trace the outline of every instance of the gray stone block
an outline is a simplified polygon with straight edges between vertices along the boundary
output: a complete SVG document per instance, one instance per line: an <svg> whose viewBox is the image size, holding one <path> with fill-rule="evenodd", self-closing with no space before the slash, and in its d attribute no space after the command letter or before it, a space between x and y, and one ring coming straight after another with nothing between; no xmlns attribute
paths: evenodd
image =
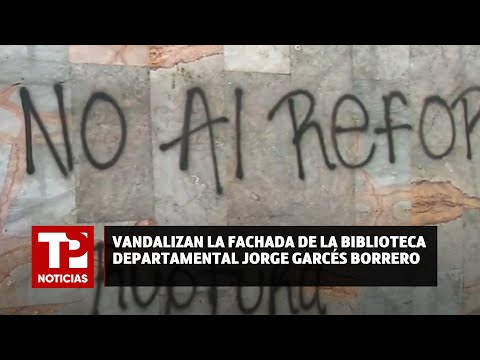
<svg viewBox="0 0 480 360"><path fill-rule="evenodd" d="M5 228L9 235L24 236L30 235L31 225L53 225L62 224L67 225L76 223L75 188L74 176L64 177L60 171L46 144L35 144L33 154L34 163L36 164L35 173L31 175L26 174L26 169L20 164L24 164L23 159L14 160L19 162L19 167L18 171L25 172L23 179L17 186L21 186L19 190L16 194L9 211Z"/></svg>
<svg viewBox="0 0 480 360"><path fill-rule="evenodd" d="M479 220L480 214L478 210L467 210L460 221L461 227L456 233L456 237L453 233L450 241L456 243L457 247L463 243L463 266L464 286L465 288L479 286L480 284L480 243L478 235L480 230ZM480 308L480 302L478 302L476 307ZM460 244L457 242L462 241Z"/></svg>
<svg viewBox="0 0 480 360"><path fill-rule="evenodd" d="M386 309L385 307L386 314L397 315L407 315L411 314L413 301L412 300L413 289L410 287L389 287L383 288L385 299Z"/></svg>
<svg viewBox="0 0 480 360"><path fill-rule="evenodd" d="M288 45L224 45L225 71L231 71L254 72L269 73L286 74L290 73L290 51Z"/></svg>
<svg viewBox="0 0 480 360"><path fill-rule="evenodd" d="M351 201L347 200L354 195L354 172L348 169L341 164L333 146L332 135L332 115L336 103L341 96L352 93L352 87L350 82L340 83L335 91L318 85L317 77L297 76L292 76L291 90L302 89L311 93L316 102L310 122L316 122L321 128L327 156L330 162L336 166L334 169L329 169L325 161L319 137L314 128L310 128L303 136L300 142L305 178L302 182L306 184L303 189L306 200L311 198L329 205L324 208L329 209L322 220L327 224L334 219L343 220L343 225L354 224L354 208ZM303 122L310 104L304 96L298 96L294 98L297 117L297 127ZM278 126L283 126L290 129L293 138L292 120L289 114L289 105L285 102L274 120L278 122ZM352 156L352 147L349 143L346 148L342 146L345 156ZM334 200L337 196L345 199L345 203L341 204ZM344 141L344 136L339 136L339 142ZM335 207L341 212L336 213ZM292 143L292 148L296 150Z"/></svg>
<svg viewBox="0 0 480 360"><path fill-rule="evenodd" d="M456 270L462 270L462 267L464 259L464 244L466 241L465 227L461 219L458 219L445 224L437 224L438 238L438 248L437 263L439 272L444 272Z"/></svg>
<svg viewBox="0 0 480 360"><path fill-rule="evenodd" d="M28 45L27 53L31 59L35 61L58 62L68 62L69 58L69 45Z"/></svg>
<svg viewBox="0 0 480 360"><path fill-rule="evenodd" d="M461 235L463 242L463 313L469 314L471 313L480 314L480 265L479 261L480 255L480 243L478 239L479 228L478 221L478 210L467 210L460 221L463 226Z"/></svg>
<svg viewBox="0 0 480 360"><path fill-rule="evenodd" d="M31 84L48 85L53 86L53 84L67 82L70 78L70 64L66 62L54 62L42 60L34 60L23 58L19 58L14 60L10 60L1 63L0 74L0 82L5 83L14 84L18 83L23 84Z"/></svg>
<svg viewBox="0 0 480 360"><path fill-rule="evenodd" d="M351 163L360 163L366 160L370 152L372 144L375 144L375 150L371 159L362 169L374 177L380 187L396 185L406 185L410 183L410 148L411 140L414 135L413 130L403 129L393 130L393 145L394 163L390 163L390 157L388 137L386 133L376 134L375 129L385 129L386 125L385 115L386 111L383 97L390 97L391 101L389 113L391 120L391 126L408 125L412 126L411 110L408 106L409 90L406 82L358 80L354 81L353 94L361 101L368 113L369 119L368 131L356 135L363 144L357 154L359 158ZM346 121L344 127L365 125L364 115L361 116L356 124ZM391 95L400 93L406 101L407 105L402 104L401 97Z"/></svg>
<svg viewBox="0 0 480 360"><path fill-rule="evenodd" d="M78 222L113 222L153 218L153 190L149 75L147 69L126 66L122 67L99 65L74 65L72 73L72 98L76 137L74 144L77 156L76 162ZM126 124L126 138L124 148L115 164L107 169L97 169L90 163L82 146L80 134L83 113L88 100L94 92L104 92L115 100L123 113ZM113 158L121 143L121 126L119 115L110 102L98 101L92 107L86 125L86 140L90 151L97 162L105 163Z"/></svg>
<svg viewBox="0 0 480 360"><path fill-rule="evenodd" d="M0 48L0 63L11 62L13 63L19 60L25 60L27 59L33 62L38 61L42 61L47 63L62 62L68 62L68 49L69 45L2 45Z"/></svg>
<svg viewBox="0 0 480 360"><path fill-rule="evenodd" d="M478 85L480 78L479 73L480 67L478 62L480 58L480 45L462 45L461 48L462 57L464 69L463 78L464 76L465 85Z"/></svg>
<svg viewBox="0 0 480 360"><path fill-rule="evenodd" d="M155 184L155 196L156 218L160 225L226 225L226 199L229 195L227 187L228 177L233 175L226 172L227 164L232 159L228 135L233 125L233 119L229 119L229 123L220 123L213 125L214 140L219 180L224 193L218 194L215 177L208 126L189 136L188 168L180 170L181 143L179 142L161 152L160 145L169 143L175 139L181 138L184 123L187 92L196 87L200 87L204 93L213 120L224 116L224 100L222 70L223 66L223 56L213 56L194 63L177 66L171 69L151 71L152 95L153 153ZM203 125L207 120L200 96L194 98L190 128L192 130ZM228 106L234 106L233 102L229 99Z"/></svg>
<svg viewBox="0 0 480 360"><path fill-rule="evenodd" d="M414 288L413 295L413 314L444 315L451 315L460 314L462 310L463 298L463 276L461 270L451 270L453 271L441 272L438 273L438 287L420 287Z"/></svg>
<svg viewBox="0 0 480 360"><path fill-rule="evenodd" d="M353 70L354 78L359 79L386 80L403 80L408 77L409 63L409 45L353 45Z"/></svg>
<svg viewBox="0 0 480 360"><path fill-rule="evenodd" d="M459 46L411 46L411 105L416 135L413 139L412 146L412 181L427 180L433 182L450 181L455 186L467 194L474 194L473 182L465 175L469 172L466 156L466 140L463 126L461 106L457 106L451 113L453 117L453 125L447 109L438 102L434 102L425 108L426 99L435 96L450 105L463 89L461 50ZM422 109L426 109L423 124L423 132L420 128ZM422 133L424 140L423 146L421 139ZM455 139L452 137L455 132ZM453 145L450 149L453 140Z"/></svg>
<svg viewBox="0 0 480 360"><path fill-rule="evenodd" d="M430 287L415 287L413 290L413 298L412 315L432 315L437 314L436 307L436 300L434 296L434 288Z"/></svg>
<svg viewBox="0 0 480 360"><path fill-rule="evenodd" d="M4 45L0 47L0 83L10 84L35 84L48 85L52 86L56 83L65 82L69 80L70 76L70 65L68 62L68 45L62 45L46 46L44 45Z"/></svg>
<svg viewBox="0 0 480 360"><path fill-rule="evenodd" d="M299 168L296 149L293 143L294 131L288 108L288 101L280 106L270 122L267 116L281 98L292 90L288 76L231 73L226 76L226 93L232 93L236 87L244 90L244 100L242 112L241 135L242 160L244 175L243 179L233 179L229 185L229 205L228 210L229 224L234 225L252 224L257 225L312 225L326 223L335 219L349 223L347 201L331 206L335 197L348 198L353 195L347 179L327 168L323 159L320 143L314 129L309 130L301 141L301 148L305 175L303 181L299 176ZM309 105L300 95L295 101L295 105L298 110L298 126ZM236 160L229 162L229 173L233 178L236 168ZM237 141L233 131L230 142L233 150ZM229 108L227 112L229 118L234 118L234 108ZM330 184L334 184L334 188L328 188ZM328 139L327 131L323 138ZM314 118L319 121L318 113ZM342 217L337 216L342 212Z"/></svg>
<svg viewBox="0 0 480 360"><path fill-rule="evenodd" d="M0 63L15 61L27 58L28 54L28 46L26 45L1 45L0 48Z"/></svg>
<svg viewBox="0 0 480 360"><path fill-rule="evenodd" d="M360 299L361 308L363 309L362 313L372 315L406 315L411 314L413 301L412 302L413 289L410 287L370 287L368 288L362 288Z"/></svg>
<svg viewBox="0 0 480 360"><path fill-rule="evenodd" d="M352 72L352 45L296 45L290 47L292 67L291 75L292 77L292 82L301 82L305 85L315 85L315 87L324 91L344 91L348 88L351 88Z"/></svg>
<svg viewBox="0 0 480 360"><path fill-rule="evenodd" d="M381 315L386 314L386 299L381 287L370 287L368 288L361 288L360 299L360 313L366 315Z"/></svg>
<svg viewBox="0 0 480 360"><path fill-rule="evenodd" d="M437 290L437 313L446 315L449 314L460 314L463 300L463 274L461 270L456 271L451 271L444 273L440 272Z"/></svg>
<svg viewBox="0 0 480 360"><path fill-rule="evenodd" d="M409 96L408 87L405 82L392 81L354 80L353 94L364 107L369 123L366 131L339 135L339 138L344 138L343 143L339 142L342 149L350 149L352 153L348 155L343 155L350 164L358 165L362 164L355 173L355 184L357 212L357 225L405 225L410 224L410 195L408 188L410 181L410 146L414 131L406 129L393 130L392 139L392 154L390 152L388 135L385 131L386 127L386 103L383 98L390 98L389 115L392 127L400 125L411 125L411 110L403 104L402 100L408 101ZM346 101L345 107L349 106L353 109L344 116L339 111L338 125L348 128L365 126L367 118L359 106L352 101ZM382 133L377 133L377 129L381 129Z"/></svg>
<svg viewBox="0 0 480 360"><path fill-rule="evenodd" d="M464 188L469 195L476 196L480 196L479 169L476 163L480 155L477 150L480 144L480 135L478 131L478 124L471 129L468 136L466 133L465 116L462 101L466 100L468 115L468 121L470 125L474 117L478 111L478 106L480 98L480 92L472 88L480 86L480 78L479 71L480 47L477 45L462 45L462 52L463 67L462 76L462 86L456 89L454 98L459 99L462 93L464 94L455 107L454 112L457 128L457 133L459 149L460 153L463 158L461 162L465 164L465 179L468 179L468 187ZM471 157L468 159L467 136L470 142ZM465 94L468 89L472 90Z"/></svg>
<svg viewBox="0 0 480 360"><path fill-rule="evenodd" d="M16 308L44 305L57 305L59 309L65 304L86 300L91 289L57 289L53 288L39 289L31 287L31 262L14 269L4 281L0 285L0 314L2 311L1 309Z"/></svg>
<svg viewBox="0 0 480 360"><path fill-rule="evenodd" d="M410 80L420 80L429 82L432 86L432 90L442 91L450 91L455 90L455 84L461 80L462 71L462 61L461 63L462 49L460 45L410 45Z"/></svg>

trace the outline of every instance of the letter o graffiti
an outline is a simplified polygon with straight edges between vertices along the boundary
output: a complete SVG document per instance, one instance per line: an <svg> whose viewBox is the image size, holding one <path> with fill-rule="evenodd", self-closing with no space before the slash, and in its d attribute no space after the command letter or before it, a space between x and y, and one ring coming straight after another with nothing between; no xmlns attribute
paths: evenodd
<svg viewBox="0 0 480 360"><path fill-rule="evenodd" d="M440 159L448 155L453 149L455 143L456 135L455 123L453 114L449 106L444 99L438 96L431 96L425 99L423 108L421 113L419 129L419 135L422 147L427 155L428 156L433 159ZM443 153L439 154L434 154L428 147L426 143L425 137L424 126L425 117L428 107L432 104L436 104L446 109L450 122L452 131L451 141L449 146Z"/></svg>
<svg viewBox="0 0 480 360"><path fill-rule="evenodd" d="M118 160L126 144L127 128L125 116L119 106L113 98L104 92L96 92L91 96L86 105L83 113L81 127L81 137L83 149L88 160L96 169L107 169L113 166ZM111 104L115 109L119 115L121 128L121 139L117 150L113 157L109 161L102 163L96 160L93 156L88 146L86 136L86 127L89 114L92 107L97 100L102 100Z"/></svg>

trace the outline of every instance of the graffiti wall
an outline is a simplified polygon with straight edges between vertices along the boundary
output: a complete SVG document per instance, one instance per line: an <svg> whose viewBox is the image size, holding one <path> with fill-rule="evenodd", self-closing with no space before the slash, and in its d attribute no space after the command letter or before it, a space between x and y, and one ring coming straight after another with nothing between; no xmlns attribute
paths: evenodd
<svg viewBox="0 0 480 360"><path fill-rule="evenodd" d="M480 135L476 126L480 116L480 46L464 46L233 45L81 45L0 46L0 314L463 314L480 312L480 207L479 156ZM295 288L249 287L103 288L103 225L189 225L437 225L439 237L438 287ZM96 289L31 289L30 225L59 225L94 224L96 228Z"/></svg>

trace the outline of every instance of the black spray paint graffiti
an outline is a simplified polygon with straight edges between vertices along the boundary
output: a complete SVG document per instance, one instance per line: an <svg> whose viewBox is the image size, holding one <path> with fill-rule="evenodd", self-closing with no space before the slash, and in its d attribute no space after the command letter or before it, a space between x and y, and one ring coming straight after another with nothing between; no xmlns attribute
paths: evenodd
<svg viewBox="0 0 480 360"><path fill-rule="evenodd" d="M95 92L90 98L85 107L81 121L81 137L83 149L90 164L100 170L108 169L116 164L125 148L127 136L127 120L121 108L114 98L103 92ZM480 110L470 119L468 112L468 95L480 92L480 86L474 86L465 90L450 104L440 96L430 96L424 99L420 117L418 134L421 146L426 155L433 160L441 159L449 155L454 148L456 140L456 131L454 111L459 102L463 107L464 122L467 147L467 159L471 160L473 156L470 136L480 117ZM207 127L209 137L214 179L217 193L222 195L223 189L219 174L214 131L214 125L230 122L226 116L214 117L211 112L207 97L203 89L197 87L187 90L182 132L179 137L160 145L160 151L166 151L180 143L179 167L183 172L189 169L190 137ZM338 166L328 155L325 131L319 121L313 119L316 105L315 98L309 91L299 89L288 93L280 98L267 114L267 119L272 122L285 103L287 103L293 131L292 142L295 148L298 167L298 177L305 180L305 171L303 163L301 143L306 132L312 129L316 132L324 162L329 170L335 170ZM353 169L364 167L373 159L377 145L373 142L368 153L363 160L353 164L344 158L337 138L346 133L367 133L369 129L370 117L368 110L359 98L351 94L342 95L336 102L332 111L330 131L331 142L338 162L346 168ZM72 153L66 119L62 86L58 84L53 87L57 99L68 165L64 164L46 128L35 107L28 91L24 86L20 91L25 122L27 173L32 175L35 170L33 161L31 116L35 119L58 166L63 175L67 176L73 169ZM102 163L96 160L87 141L86 128L89 116L94 104L100 101L110 103L116 111L120 121L121 137L117 150L110 160ZM445 151L434 153L427 143L427 134L425 127L428 110L433 106L440 108L447 115L451 126L450 142ZM406 109L409 105L403 93L399 91L393 91L383 97L385 127L373 128L375 135L386 135L388 145L388 161L392 164L396 162L394 134L397 130L414 131L410 124L393 125L392 104L394 100L399 101ZM236 177L241 180L245 176L242 159L242 111L244 94L242 89L238 88L234 90L235 111L236 161ZM363 125L346 127L338 125L338 115L345 103L351 103L359 109L363 118ZM191 122L195 101L201 101L206 122L192 129ZM303 119L298 119L298 107L295 100L299 97L304 97L308 102L306 114Z"/></svg>
<svg viewBox="0 0 480 360"><path fill-rule="evenodd" d="M40 129L53 156L63 175L67 175L67 171L46 129L44 124L37 111L32 101L29 93L27 89L23 87L20 89L20 93L24 115L25 123L26 149L26 170L28 174L33 174L35 171L35 167L33 162L32 143L31 116L32 114ZM73 171L73 160L67 125L63 97L63 89L60 84L56 84L54 88L57 98L62 129L67 155L68 171Z"/></svg>
<svg viewBox="0 0 480 360"><path fill-rule="evenodd" d="M256 299L245 300L245 287L241 286L235 287L236 295L236 305L240 313L246 315L260 313L260 308L262 304L266 304L268 314L273 315L278 313L279 291L283 288L279 287L256 287L257 292ZM318 287L313 290L313 294L307 295L305 289L301 287L296 288L290 287L283 287L287 290L288 309L291 314L298 314L302 312L312 311L321 315L326 315L327 312L326 305L322 304L320 298L320 291ZM125 287L118 287L118 307L123 311L127 311L132 305L142 309L146 309L154 305L155 301L160 295L161 287L152 287L151 293L144 298L139 294L138 287L131 287L132 301L128 302ZM169 315L175 312L181 311L193 306L195 299L199 294L195 285L190 288L190 293L187 299L180 300L175 290L175 287L166 287L166 302L160 306L158 314L163 315ZM91 314L94 315L101 315L100 309L102 297L105 291L104 284L103 253L103 243L98 243L95 248L98 260L94 299ZM209 314L214 315L219 314L219 301L221 301L218 287L214 286L210 286L208 290L208 305ZM194 284L194 281L191 274L182 273L190 278Z"/></svg>
<svg viewBox="0 0 480 360"><path fill-rule="evenodd" d="M125 117L120 107L114 99L104 92L95 92L90 97L84 109L81 124L81 136L82 146L87 159L95 168L103 170L112 167L119 159L125 147L127 135L127 125ZM63 87L59 84L55 84L54 89L57 99L67 160L67 168L64 164L40 116L35 107L28 90L24 86L20 90L20 94L25 122L26 154L27 174L34 174L35 168L33 160L31 119L32 115L40 129L43 136L62 174L66 177L73 169L73 159L69 134L67 124L63 96ZM113 157L108 161L101 163L97 161L90 150L87 140L86 128L89 115L95 103L101 101L103 101L111 104L118 114L120 120L121 130L121 139L117 150Z"/></svg>
<svg viewBox="0 0 480 360"><path fill-rule="evenodd" d="M425 99L419 121L419 136L421 145L426 155L433 159L440 159L449 155L454 147L456 137L455 122L454 116L452 111L461 100L464 107L465 127L467 142L467 158L472 159L470 140L470 135L476 123L480 117L480 109L470 122L468 118L468 108L466 96L472 92L480 92L480 87L471 87L466 90L450 105L442 98L438 96L430 96ZM324 132L320 123L312 118L316 104L314 96L308 91L300 89L287 93L272 107L267 116L271 122L284 103L288 102L288 108L293 130L292 142L295 147L298 167L298 177L303 180L305 176L301 146L302 138L308 130L314 129L318 137L320 148L325 164L329 170L335 170L338 166L329 158ZM353 169L364 167L373 159L376 149L376 143L372 144L369 152L363 161L356 163L350 163L343 156L338 141L338 135L354 132L364 133L368 131L370 119L368 110L359 98L351 94L347 94L340 97L336 102L332 111L330 135L334 150L339 162L346 168ZM450 119L452 131L450 145L444 152L437 154L433 153L427 144L424 126L427 116L427 110L434 104L441 106ZM393 125L392 110L392 101L399 100L403 106L408 107L408 101L401 91L393 91L383 97L385 126L374 128L375 135L386 135L388 144L388 161L392 164L396 162L394 137L394 131L401 130L413 131L413 127L409 124ZM161 151L167 150L175 143L182 140L182 144L188 144L188 137L208 125L210 129L217 123L230 121L226 118L211 119L205 95L201 88L194 88L187 93L187 105L185 114L184 123L189 125L192 112L192 105L195 95L199 94L203 102L206 115L206 123L193 131L189 132L184 129L182 137L160 146ZM337 125L339 111L346 102L351 102L359 108L363 116L363 126L344 127ZM235 127L237 148L237 178L241 179L244 175L242 164L241 147L241 115L243 91L237 88L235 91L236 115ZM305 97L309 103L305 117L299 124L295 99L300 96ZM188 170L188 162L184 160L188 157L188 146L184 145L181 150L180 170ZM212 146L212 156L214 160L214 170L217 188L221 190L221 185L219 184L217 162L214 156L213 133L210 131L210 139Z"/></svg>
<svg viewBox="0 0 480 360"><path fill-rule="evenodd" d="M113 166L119 159L125 147L127 134L127 125L125 117L119 106L113 98L102 92L96 92L91 96L86 105L83 113L81 125L81 131L82 147L89 162L97 169L107 169ZM95 102L100 100L110 103L114 108L119 116L121 128L121 139L117 150L113 157L109 161L102 163L99 162L95 159L90 150L87 141L86 129L88 116Z"/></svg>

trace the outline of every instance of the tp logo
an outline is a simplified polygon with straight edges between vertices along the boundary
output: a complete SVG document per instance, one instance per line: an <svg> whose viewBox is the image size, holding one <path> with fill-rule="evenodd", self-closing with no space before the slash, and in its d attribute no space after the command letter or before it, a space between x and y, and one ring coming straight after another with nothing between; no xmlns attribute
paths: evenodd
<svg viewBox="0 0 480 360"><path fill-rule="evenodd" d="M32 226L32 288L94 288L94 226Z"/></svg>

